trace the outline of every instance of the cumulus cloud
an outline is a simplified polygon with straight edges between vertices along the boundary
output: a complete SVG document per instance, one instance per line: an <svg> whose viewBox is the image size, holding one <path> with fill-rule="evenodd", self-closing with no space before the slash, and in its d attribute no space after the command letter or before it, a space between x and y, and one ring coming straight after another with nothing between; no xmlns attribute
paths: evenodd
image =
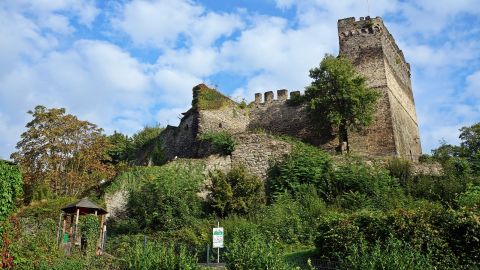
<svg viewBox="0 0 480 270"><path fill-rule="evenodd" d="M0 157L7 158L29 117L25 112L38 104L54 107L66 107L68 112L100 125L109 132L117 130L131 134L147 124L177 125L180 114L190 107L192 87L199 83L214 80L226 94L238 99L253 100L253 93L284 88L301 91L309 82L308 69L318 65L325 53L338 54L338 43L336 23L339 18L367 16L368 10L367 1L349 0L336 1L324 0L306 0L302 1L278 0L272 3L268 14L263 14L252 6L224 11L209 9L199 1L138 0L109 2L101 7L95 0L19 0L0 2L0 125ZM475 4L476 0L405 1L379 0L370 2L370 14L382 17L412 65L412 76L423 146L426 151L438 145L438 140L445 139L451 143L457 142L458 130L462 125L470 125L480 117L480 107L478 102L480 82L479 60L480 42L475 38L480 32L480 27L471 24L467 29L465 17L480 15L480 5ZM240 78L236 84L217 74ZM443 126L439 127L439 118Z"/></svg>
<svg viewBox="0 0 480 270"><path fill-rule="evenodd" d="M191 1L185 0L174 1L164 0L148 1L134 0L124 5L119 12L117 17L112 18L113 24L119 29L127 34L133 41L136 45L145 45L160 48L165 48L176 47L179 38L185 38L197 46L208 46L217 39L222 36L231 34L236 29L241 27L242 23L239 17L233 14L221 14L213 12L206 12L203 6Z"/></svg>

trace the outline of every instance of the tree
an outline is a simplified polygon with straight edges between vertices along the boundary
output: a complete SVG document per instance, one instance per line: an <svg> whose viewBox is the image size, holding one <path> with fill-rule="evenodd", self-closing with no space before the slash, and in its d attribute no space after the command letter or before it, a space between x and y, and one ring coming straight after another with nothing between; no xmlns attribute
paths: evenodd
<svg viewBox="0 0 480 270"><path fill-rule="evenodd" d="M133 159L133 150L134 152L133 143L133 139L127 135L114 131L114 134L108 136L109 141L112 147L108 150L108 154L111 158L113 164L117 164L121 162L127 162Z"/></svg>
<svg viewBox="0 0 480 270"><path fill-rule="evenodd" d="M102 135L102 130L95 125L86 121L79 120L76 116L65 114L65 108L55 108L49 109L43 106L36 106L34 110L28 112L34 118L26 126L28 130L21 135L21 139L15 147L19 150L10 156L19 165L23 173L26 192L26 196L31 196L37 187L47 187L54 195L76 195L85 189L92 186L101 180L113 176L114 172L113 166L109 164L110 158L107 153L110 145L106 136Z"/></svg>
<svg viewBox="0 0 480 270"><path fill-rule="evenodd" d="M460 133L461 132L459 137L462 141L461 144L463 155L470 158L475 157L480 150L480 122L469 127L463 127L460 129Z"/></svg>
<svg viewBox="0 0 480 270"><path fill-rule="evenodd" d="M305 95L310 113L316 123L325 123L338 130L340 148L345 141L347 144L347 151L349 150L348 145L348 130L357 129L370 125L373 121L376 108L376 102L380 95L377 91L366 86L366 78L358 74L348 59L341 57L335 57L331 55L326 55L319 66L310 70L310 76L314 81L306 88Z"/></svg>

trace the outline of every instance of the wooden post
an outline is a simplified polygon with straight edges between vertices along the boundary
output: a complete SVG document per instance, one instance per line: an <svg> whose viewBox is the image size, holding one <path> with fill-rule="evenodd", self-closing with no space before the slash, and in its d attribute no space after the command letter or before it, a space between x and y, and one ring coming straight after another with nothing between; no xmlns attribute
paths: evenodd
<svg viewBox="0 0 480 270"><path fill-rule="evenodd" d="M74 243L75 244L76 244L78 229L78 225L79 219L80 209L78 208L76 213L75 228Z"/></svg>
<svg viewBox="0 0 480 270"><path fill-rule="evenodd" d="M67 217L68 216L64 215L62 229L61 240L61 244L63 244L65 232L66 232L66 221Z"/></svg>
<svg viewBox="0 0 480 270"><path fill-rule="evenodd" d="M98 256L99 255L100 255L102 251L101 249L103 248L102 245L104 230L104 219L105 215L103 215L105 214L101 215L100 228L100 232L99 239L97 247L99 247L100 248Z"/></svg>
<svg viewBox="0 0 480 270"><path fill-rule="evenodd" d="M73 234L74 220L74 216L72 213L70 216L70 222L69 235L71 241L73 238Z"/></svg>
<svg viewBox="0 0 480 270"><path fill-rule="evenodd" d="M61 226L62 222L63 212L60 213L59 221L57 227L57 244L58 246L61 242L62 237L61 236L61 231L62 233Z"/></svg>

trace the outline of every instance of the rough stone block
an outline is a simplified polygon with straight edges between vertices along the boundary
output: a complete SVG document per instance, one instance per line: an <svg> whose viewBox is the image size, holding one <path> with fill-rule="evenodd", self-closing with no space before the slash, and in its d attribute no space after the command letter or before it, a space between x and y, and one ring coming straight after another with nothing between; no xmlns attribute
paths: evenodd
<svg viewBox="0 0 480 270"><path fill-rule="evenodd" d="M273 101L274 97L274 95L273 91L269 91L264 93L264 97L265 103L269 103Z"/></svg>
<svg viewBox="0 0 480 270"><path fill-rule="evenodd" d="M288 90L284 89L280 89L282 90L277 90L277 99L281 101L286 101L288 98Z"/></svg>
<svg viewBox="0 0 480 270"><path fill-rule="evenodd" d="M262 103L262 94L260 93L255 93L255 103L257 104Z"/></svg>

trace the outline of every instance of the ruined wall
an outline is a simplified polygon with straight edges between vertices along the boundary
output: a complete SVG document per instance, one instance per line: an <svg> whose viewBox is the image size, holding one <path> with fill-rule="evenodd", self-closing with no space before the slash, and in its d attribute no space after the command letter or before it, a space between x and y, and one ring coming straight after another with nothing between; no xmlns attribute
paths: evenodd
<svg viewBox="0 0 480 270"><path fill-rule="evenodd" d="M338 143L335 140L335 134L329 130L323 132L315 129L315 123L311 122L308 116L306 104L294 105L288 102L290 101L287 90L277 90L277 99L274 98L272 91L264 93L264 100L261 93L257 93L255 97L255 101L251 107L250 112L250 122L248 126L248 130L263 130L272 134L276 134L287 135L321 147L327 150L333 150ZM300 91L293 91L290 96L300 95Z"/></svg>
<svg viewBox="0 0 480 270"><path fill-rule="evenodd" d="M382 19L378 17L373 19L367 17L357 21L353 18L339 20L338 25L340 49L340 55L344 56L351 60L358 72L367 77L368 85L378 90L382 95L379 101L374 124L365 131L354 135L353 141L351 141L351 149L372 155L394 155L415 160L421 155L418 127L410 78L410 66L405 60L403 53L398 47L393 38L384 25Z"/></svg>
<svg viewBox="0 0 480 270"><path fill-rule="evenodd" d="M201 134L209 132L216 132L227 131L231 133L240 133L245 131L249 122L249 116L247 110L239 108L237 104L232 104L234 105L224 107L216 110L199 110L199 124L198 133Z"/></svg>
<svg viewBox="0 0 480 270"><path fill-rule="evenodd" d="M175 157L195 157L197 152L196 135L198 131L198 113L192 110L185 113L178 127L169 126L160 134L160 139L162 143L162 149L164 153L167 160L171 160Z"/></svg>
<svg viewBox="0 0 480 270"><path fill-rule="evenodd" d="M418 126L410 78L410 67L401 51L379 17L371 19L367 17L357 21L353 18L338 20L338 31L341 56L348 58L353 64L358 72L367 78L367 84L381 93L373 124L362 131L349 133L350 150L359 154L377 156L400 156L415 161L421 154ZM287 89L278 90L276 100L272 91L267 92L263 95L258 92L255 96L255 102L246 109L240 109L238 105L227 97L203 84L193 87L193 97L192 108L183 118L178 128L167 128L164 135L164 147L169 159L175 156L184 157L201 157L210 155L209 145L197 140L199 133L226 131L233 134L260 129L273 134L282 134L294 137L318 146L326 150L334 150L338 144L336 130L318 130L319 123L312 123L308 114L306 105L291 105ZM291 95L300 95L298 90Z"/></svg>
<svg viewBox="0 0 480 270"><path fill-rule="evenodd" d="M284 141L278 140L267 134L240 134L235 137L237 144L235 150L231 156L232 165L244 165L249 173L259 176L263 181L266 177L268 168L272 159L277 159L290 152L291 150L291 145Z"/></svg>
<svg viewBox="0 0 480 270"><path fill-rule="evenodd" d="M366 77L368 86L377 90L381 95L377 104L377 109L373 124L365 130L355 133L350 133L349 139L351 151L366 155L396 155L396 150L391 113L391 108L388 94L387 81L384 70L385 66L382 45L382 35L381 26L378 21L374 20L370 21L363 20L357 21L353 18L338 21L339 40L340 46L340 55L349 59L360 74Z"/></svg>

